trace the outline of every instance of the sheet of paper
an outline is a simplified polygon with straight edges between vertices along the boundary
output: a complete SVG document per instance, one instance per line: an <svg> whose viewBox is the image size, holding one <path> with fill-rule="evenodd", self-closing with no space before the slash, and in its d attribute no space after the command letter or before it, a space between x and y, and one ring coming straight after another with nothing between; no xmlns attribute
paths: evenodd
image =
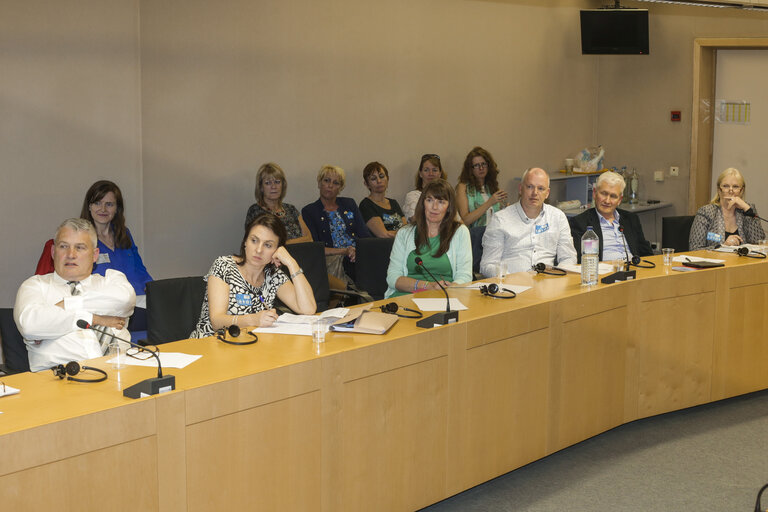
<svg viewBox="0 0 768 512"><path fill-rule="evenodd" d="M445 298L414 298L413 301L421 311L425 312L436 311L446 311L446 302ZM464 310L469 309L458 299L454 298L450 298L450 310Z"/></svg>
<svg viewBox="0 0 768 512"><path fill-rule="evenodd" d="M17 394L21 391L17 388L11 387L12 386L4 385L0 384L0 397L5 396Z"/></svg>
<svg viewBox="0 0 768 512"><path fill-rule="evenodd" d="M569 272L581 274L581 264L561 264L557 267ZM598 275L610 274L614 272L613 265L608 263L599 263L598 268Z"/></svg>
<svg viewBox="0 0 768 512"><path fill-rule="evenodd" d="M532 288L529 286L510 284L505 283L500 286L499 284L500 288L505 288L514 291L517 295ZM492 283L484 282L474 282L461 285L453 286L449 288L456 288L475 289L479 290L482 286L486 286Z"/></svg>
<svg viewBox="0 0 768 512"><path fill-rule="evenodd" d="M163 368L183 368L202 357L202 355L194 355L181 353L167 352L161 352L159 356ZM154 357L150 356L145 359L138 359L131 357L124 357L123 362L127 365L132 366L153 367L157 367L157 361ZM106 363L114 363L117 358L112 358ZM140 353L140 357L144 358L147 354Z"/></svg>
<svg viewBox="0 0 768 512"><path fill-rule="evenodd" d="M334 308L325 311L319 315L299 315L291 313L285 313L280 315L275 324L310 324L313 318L334 319L341 319L349 313L349 309L345 308Z"/></svg>
<svg viewBox="0 0 768 512"><path fill-rule="evenodd" d="M307 323L276 323L271 326L255 328L250 332L259 333L279 334L296 335L300 335L311 336L311 325Z"/></svg>
<svg viewBox="0 0 768 512"><path fill-rule="evenodd" d="M758 252L765 253L765 249L762 245L747 244L743 244L738 246L721 246L717 248L711 250L719 252L730 253L734 253L740 248L747 248L751 252Z"/></svg>
<svg viewBox="0 0 768 512"><path fill-rule="evenodd" d="M695 262L704 262L721 263L725 263L725 260L700 257L687 255L681 255L673 257L673 261L683 263L688 261Z"/></svg>

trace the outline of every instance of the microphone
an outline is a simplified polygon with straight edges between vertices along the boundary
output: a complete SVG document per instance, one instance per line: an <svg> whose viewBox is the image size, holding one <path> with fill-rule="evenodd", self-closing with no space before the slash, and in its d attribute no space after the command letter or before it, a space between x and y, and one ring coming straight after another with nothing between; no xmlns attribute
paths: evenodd
<svg viewBox="0 0 768 512"><path fill-rule="evenodd" d="M745 211L738 209L736 210L744 214L744 216L752 218L756 218L764 222L768 222L768 220L765 219L756 215L753 208L751 208Z"/></svg>
<svg viewBox="0 0 768 512"><path fill-rule="evenodd" d="M446 290L441 284L423 263L423 260L417 256L414 261L419 266L426 271L431 278L436 282L446 296L446 311L438 313L422 319L416 322L416 326L424 328L430 328L439 325L444 325L458 321L458 311L450 311L450 300Z"/></svg>
<svg viewBox="0 0 768 512"><path fill-rule="evenodd" d="M620 224L619 229L622 236L622 240L626 258L625 262L624 269L608 275L601 279L601 283L606 284L612 284L618 281L624 281L636 279L636 270L629 270L631 263L624 233L624 228Z"/></svg>
<svg viewBox="0 0 768 512"><path fill-rule="evenodd" d="M104 333L119 341L127 343L143 351L148 352L154 356L158 364L157 378L146 379L123 390L123 395L127 397L135 399L170 391L175 389L175 376L171 375L163 376L161 365L161 361L156 351L148 349L129 340L124 339L115 335L108 331L103 330L91 325L86 321L81 319L76 322L77 327L84 329L90 329L100 333Z"/></svg>
<svg viewBox="0 0 768 512"><path fill-rule="evenodd" d="M629 271L630 266L634 266L640 268L655 268L656 264L652 262L643 260L638 256L634 255L630 260L629 256L627 244L623 226L619 225L619 230L622 234L622 238L623 244L625 251L626 260L625 267L625 271ZM642 262L646 264L643 265L639 264Z"/></svg>

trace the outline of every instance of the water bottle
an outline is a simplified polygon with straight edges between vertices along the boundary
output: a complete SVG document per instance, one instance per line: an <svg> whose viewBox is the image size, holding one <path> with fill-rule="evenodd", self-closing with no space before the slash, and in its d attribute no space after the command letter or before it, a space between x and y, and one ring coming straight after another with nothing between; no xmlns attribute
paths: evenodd
<svg viewBox="0 0 768 512"><path fill-rule="evenodd" d="M596 285L598 280L599 248L599 240L592 226L588 226L586 231L581 239L581 249L582 253L581 266L581 284L589 286Z"/></svg>

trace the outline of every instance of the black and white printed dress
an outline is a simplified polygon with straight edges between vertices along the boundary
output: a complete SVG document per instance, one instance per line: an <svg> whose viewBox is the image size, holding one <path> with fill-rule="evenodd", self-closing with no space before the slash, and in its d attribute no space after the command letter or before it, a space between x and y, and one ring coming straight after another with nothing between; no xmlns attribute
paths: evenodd
<svg viewBox="0 0 768 512"><path fill-rule="evenodd" d="M280 286L288 280L287 274L271 265L265 266L265 283L260 287L253 287L240 273L239 267L232 256L220 256L214 262L208 273L204 278L207 282L209 276L216 276L229 285L229 303L227 311L228 315L245 315L273 308L277 292ZM207 289L199 320L194 331L190 334L190 338L201 338L215 335L210 320Z"/></svg>

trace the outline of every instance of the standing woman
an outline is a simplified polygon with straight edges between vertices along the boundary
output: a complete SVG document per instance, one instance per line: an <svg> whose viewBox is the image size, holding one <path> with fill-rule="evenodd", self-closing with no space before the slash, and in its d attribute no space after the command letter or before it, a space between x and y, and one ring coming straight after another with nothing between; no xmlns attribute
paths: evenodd
<svg viewBox="0 0 768 512"><path fill-rule="evenodd" d="M416 176L416 189L411 191L406 194L403 210L405 216L409 223L413 221L416 206L425 186L433 181L440 179L446 180L447 176L441 165L440 157L436 154L424 154L421 158L419 169Z"/></svg>
<svg viewBox="0 0 768 512"><path fill-rule="evenodd" d="M693 222L689 237L690 251L719 244L727 246L734 246L747 243L753 244L766 237L759 219L747 215L752 214L757 215L754 205L748 203L743 199L745 194L745 181L740 172L734 168L728 168L721 173L717 180L717 192L710 203L699 208Z"/></svg>
<svg viewBox="0 0 768 512"><path fill-rule="evenodd" d="M507 198L507 194L504 190L500 190L498 184L498 171L497 166L491 154L486 150L480 147L475 147L470 151L465 160L456 190L458 210L462 220L468 227L475 227L486 226L494 212L498 211L503 205Z"/></svg>
<svg viewBox="0 0 768 512"><path fill-rule="evenodd" d="M367 226L373 235L379 238L393 238L398 230L407 223L399 204L396 200L386 197L385 194L388 187L389 172L384 165L378 162L371 162L364 167L363 176L365 185L371 193L360 202L359 208Z"/></svg>
<svg viewBox="0 0 768 512"><path fill-rule="evenodd" d="M416 207L415 221L397 232L390 257L390 262L387 273L388 288L385 294L385 298L428 290L438 290L439 286L415 261L418 256L423 260L423 265L431 271L443 286L467 283L472 280L472 251L468 228L456 219L456 203L454 190L446 180L438 180L430 183L425 187Z"/></svg>
<svg viewBox="0 0 768 512"><path fill-rule="evenodd" d="M348 284L354 281L354 263L356 255L355 238L362 237L369 237L370 233L354 199L339 196L345 185L345 174L343 169L337 166L325 165L319 171L317 177L320 199L302 208L302 215L314 240L324 242L326 259L329 274ZM332 287L339 288L339 283L332 283Z"/></svg>
<svg viewBox="0 0 768 512"><path fill-rule="evenodd" d="M316 305L311 287L298 264L285 249L286 233L283 223L271 213L265 213L258 216L246 227L239 254L217 257L206 277L207 288L199 320L194 331L190 334L190 338L200 338L214 335L216 331L231 325L266 327L272 325L278 316L273 306L277 297L294 312L302 314L315 314Z"/></svg>
<svg viewBox="0 0 768 512"><path fill-rule="evenodd" d="M272 213L282 221L286 228L287 244L313 241L310 232L296 207L283 201L286 194L288 185L284 171L278 164L270 162L260 167L256 175L256 184L254 193L256 201L249 209L246 216L245 225L249 225L257 215L267 212Z"/></svg>

